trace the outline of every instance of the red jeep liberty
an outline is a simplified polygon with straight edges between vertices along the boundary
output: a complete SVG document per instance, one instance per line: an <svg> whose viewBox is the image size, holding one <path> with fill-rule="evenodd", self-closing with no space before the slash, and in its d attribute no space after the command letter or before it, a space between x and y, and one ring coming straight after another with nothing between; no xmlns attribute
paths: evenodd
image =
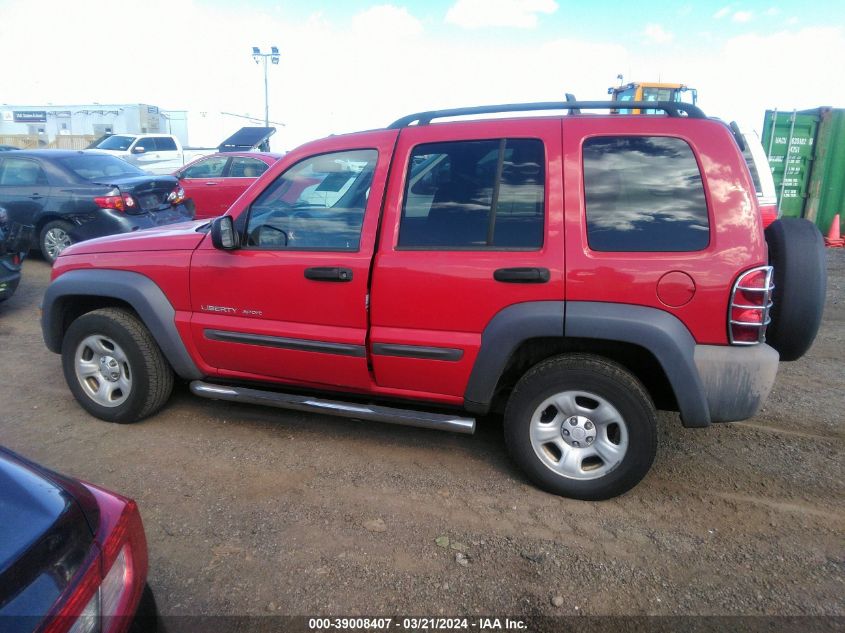
<svg viewBox="0 0 845 633"><path fill-rule="evenodd" d="M43 332L48 349L61 354L66 381L79 403L93 415L109 422L131 423L157 412L167 401L177 375L199 396L470 433L478 416L502 411L506 448L531 480L550 492L582 499L603 499L626 492L645 476L656 453L656 409L679 411L684 427L752 418L773 385L779 360L796 360L810 347L820 324L826 282L821 235L805 220L778 220L764 233L754 187L736 137L728 126L686 103L647 103L665 115L581 114L582 109L612 109L607 101L497 105L427 112L404 117L385 129L330 137L301 146L270 167L221 218L89 241L70 247L57 259L43 305ZM504 112L527 112L523 118L476 118Z"/></svg>

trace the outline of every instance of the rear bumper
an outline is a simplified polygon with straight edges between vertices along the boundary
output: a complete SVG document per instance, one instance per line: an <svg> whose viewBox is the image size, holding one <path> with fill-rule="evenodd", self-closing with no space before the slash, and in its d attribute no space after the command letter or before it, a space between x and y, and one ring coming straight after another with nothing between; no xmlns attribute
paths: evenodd
<svg viewBox="0 0 845 633"><path fill-rule="evenodd" d="M694 362L697 367L709 409L711 422L725 422L745 420L756 415L773 386L778 369L779 355L774 349L766 344L750 346L720 346L696 345L694 353Z"/></svg>

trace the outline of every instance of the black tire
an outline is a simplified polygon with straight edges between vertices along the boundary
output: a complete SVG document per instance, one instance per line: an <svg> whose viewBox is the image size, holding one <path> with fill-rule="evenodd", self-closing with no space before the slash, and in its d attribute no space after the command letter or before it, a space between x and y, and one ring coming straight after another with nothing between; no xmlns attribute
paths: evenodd
<svg viewBox="0 0 845 633"><path fill-rule="evenodd" d="M548 359L533 367L519 380L510 397L506 409L504 422L505 442L510 455L536 485L551 493L582 500L602 500L617 496L631 489L646 475L656 455L657 439L656 412L650 396L638 379L620 365L601 357L581 354L571 354ZM556 394L570 390L590 392L603 399L619 412L627 429L627 449L618 465L602 476L586 480L570 478L553 470L542 461L532 445L530 425L533 414L544 401ZM578 466L583 470L584 461Z"/></svg>
<svg viewBox="0 0 845 633"><path fill-rule="evenodd" d="M51 253L51 249L46 245L48 233L51 229L58 229L64 232L73 243L69 233L73 230L73 225L68 222L60 220L53 220L42 227L39 237L39 248L43 257L48 263L53 264L58 254Z"/></svg>
<svg viewBox="0 0 845 633"><path fill-rule="evenodd" d="M766 334L767 343L779 352L781 361L792 361L802 357L810 348L818 332L821 323L826 293L826 270L824 244L821 234L815 225L807 220L796 218L783 218L772 223L765 232L769 253L769 261L773 268L774 290L770 324Z"/></svg>
<svg viewBox="0 0 845 633"><path fill-rule="evenodd" d="M62 344L62 364L66 381L72 393L81 406L92 415L108 422L121 423L130 423L138 421L155 413L165 405L172 391L174 380L173 372L151 334L139 319L129 311L118 308L104 308L87 313L74 320L65 334ZM76 353L83 341L90 336L106 337L118 345L125 355L131 377L131 387L125 401L115 406L104 406L92 398L82 386L82 379L76 376Z"/></svg>

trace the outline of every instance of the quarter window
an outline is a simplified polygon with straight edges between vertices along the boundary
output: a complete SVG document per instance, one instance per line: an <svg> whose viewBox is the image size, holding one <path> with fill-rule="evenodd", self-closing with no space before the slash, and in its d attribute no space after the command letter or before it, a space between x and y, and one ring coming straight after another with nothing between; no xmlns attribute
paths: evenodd
<svg viewBox="0 0 845 633"><path fill-rule="evenodd" d="M398 243L399 248L458 250L463 249L537 249L542 246L544 218L545 153L542 141L535 139L495 139L490 140L435 143L416 146L412 152L407 176Z"/></svg>
<svg viewBox="0 0 845 633"><path fill-rule="evenodd" d="M701 174L691 148L681 139L666 137L596 137L586 140L583 147L584 177L588 242L591 249L598 251L661 252L682 252L703 250L709 243L709 220Z"/></svg>
<svg viewBox="0 0 845 633"><path fill-rule="evenodd" d="M251 206L246 238L246 246L271 249L292 249L358 251L364 214L378 155L376 150L354 150L313 156L296 163L272 182Z"/></svg>

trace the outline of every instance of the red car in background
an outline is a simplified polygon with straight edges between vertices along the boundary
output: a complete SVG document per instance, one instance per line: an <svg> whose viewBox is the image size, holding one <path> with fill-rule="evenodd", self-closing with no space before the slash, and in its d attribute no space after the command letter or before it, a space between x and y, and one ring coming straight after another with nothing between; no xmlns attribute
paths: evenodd
<svg viewBox="0 0 845 633"><path fill-rule="evenodd" d="M281 154L250 152L227 152L211 154L195 160L174 173L185 193L185 197L193 202L196 219L212 218L224 214L229 207L247 188L273 164L281 158Z"/></svg>

